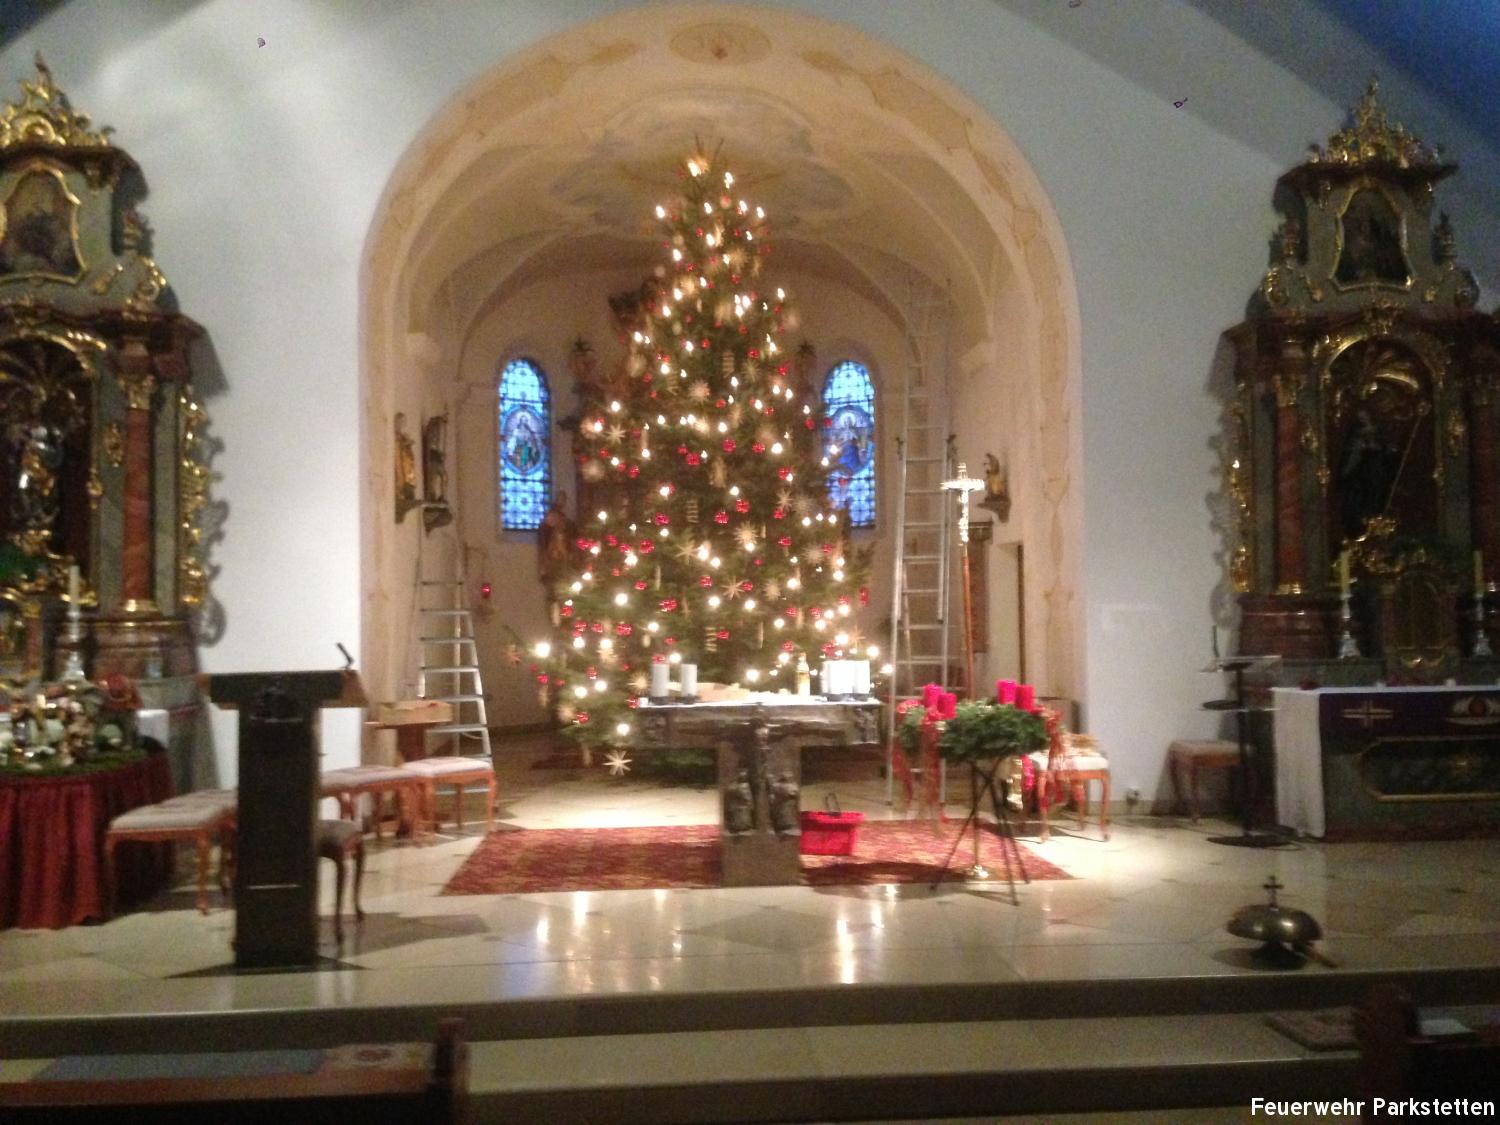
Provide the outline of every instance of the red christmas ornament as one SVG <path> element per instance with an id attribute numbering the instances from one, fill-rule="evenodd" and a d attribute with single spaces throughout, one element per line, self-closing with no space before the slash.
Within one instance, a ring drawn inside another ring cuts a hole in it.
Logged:
<path id="1" fill-rule="evenodd" d="M 727 525 L 729 522 L 729 517 L 726 511 L 720 510 L 715 513 L 714 518 L 714 523 L 722 525 Z"/>
<path id="2" fill-rule="evenodd" d="M 861 607 L 867 607 L 870 601 L 869 588 L 861 587 L 858 594 Z"/>
<path id="3" fill-rule="evenodd" d="M 622 622 L 616 625 L 616 634 L 620 636 L 630 636 L 633 631 L 633 626 L 628 623 Z"/>
<path id="4" fill-rule="evenodd" d="M 712 585 L 712 581 L 711 577 L 707 575 L 704 575 L 700 577 L 698 585 L 703 588 L 707 588 Z"/>
<path id="5" fill-rule="evenodd" d="M 757 441 L 752 443 L 752 451 L 757 454 L 764 453 L 765 447 L 763 443 Z"/>
<path id="6" fill-rule="evenodd" d="M 735 507 L 737 512 L 742 514 L 750 511 L 750 504 L 748 500 L 741 498 L 736 501 Z"/>
<path id="7" fill-rule="evenodd" d="M 695 452 L 687 454 L 686 463 L 690 466 L 697 466 L 702 462 L 699 454 Z"/>
<path id="8" fill-rule="evenodd" d="M 788 468 L 784 467 L 777 470 L 778 478 L 784 481 L 790 479 L 792 472 L 792 470 Z"/>
<path id="9" fill-rule="evenodd" d="M 779 545 L 785 548 L 790 548 L 792 541 L 790 536 L 783 536 L 778 541 Z"/>
<path id="10" fill-rule="evenodd" d="M 723 443 L 723 448 L 726 453 L 730 453 L 734 452 L 736 448 L 736 442 L 732 439 L 725 439 Z"/>
<path id="11" fill-rule="evenodd" d="M 647 583 L 643 580 L 637 580 L 634 584 L 634 588 L 639 591 L 644 591 L 647 587 Z"/>
<path id="12" fill-rule="evenodd" d="M 560 607 L 559 613 L 561 617 L 571 617 L 573 613 L 573 607 L 566 605 Z"/>
<path id="13" fill-rule="evenodd" d="M 575 716 L 575 722 L 579 725 L 583 725 L 589 723 L 589 716 L 587 712 L 583 711 L 578 711 Z"/>
<path id="14" fill-rule="evenodd" d="M 668 514 L 661 512 L 659 512 L 654 515 L 653 519 L 656 524 L 664 527 L 670 523 L 670 518 Z"/>
<path id="15" fill-rule="evenodd" d="M 726 629 L 722 629 L 717 632 L 717 638 L 721 640 L 727 640 L 730 636 L 730 632 Z"/>
<path id="16" fill-rule="evenodd" d="M 678 603 L 675 598 L 666 598 L 659 601 L 659 607 L 662 612 L 671 612 L 676 610 Z"/>
<path id="17" fill-rule="evenodd" d="M 778 508 L 773 510 L 772 517 L 778 520 L 785 518 L 785 510 Z"/>

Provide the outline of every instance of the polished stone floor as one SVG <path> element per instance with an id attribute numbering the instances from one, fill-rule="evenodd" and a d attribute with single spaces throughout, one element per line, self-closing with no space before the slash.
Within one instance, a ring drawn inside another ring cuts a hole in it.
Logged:
<path id="1" fill-rule="evenodd" d="M 201 917 L 185 881 L 142 910 L 99 924 L 63 930 L 0 932 L 0 1010 L 11 1015 L 400 1002 L 413 994 L 431 1002 L 568 995 L 878 983 L 968 982 L 1253 973 L 1246 943 L 1225 933 L 1224 922 L 1237 907 L 1262 898 L 1261 884 L 1273 873 L 1285 887 L 1282 901 L 1310 912 L 1325 927 L 1325 952 L 1347 969 L 1500 965 L 1500 841 L 1322 845 L 1311 842 L 1278 851 L 1221 847 L 1207 841 L 1226 824 L 1117 815 L 1111 841 L 1066 821 L 1047 843 L 1025 842 L 1076 878 L 1022 886 L 1014 904 L 1002 884 L 812 889 L 797 887 L 443 896 L 440 888 L 477 844 L 482 829 L 444 830 L 430 846 L 372 842 L 362 893 L 367 917 L 337 945 L 325 916 L 323 952 L 349 971 L 238 976 L 227 973 L 233 914 L 220 903 Z M 502 744 L 499 821 L 509 826 L 544 828 L 713 822 L 713 791 L 568 768 L 536 741 Z M 887 817 L 883 781 L 828 782 L 848 808 Z M 820 786 L 809 786 L 803 806 L 820 801 Z"/>

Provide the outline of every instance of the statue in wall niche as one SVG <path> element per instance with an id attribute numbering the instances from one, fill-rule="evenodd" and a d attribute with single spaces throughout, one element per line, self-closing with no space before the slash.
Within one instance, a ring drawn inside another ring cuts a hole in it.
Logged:
<path id="1" fill-rule="evenodd" d="M 56 485 L 62 462 L 62 446 L 50 426 L 38 424 L 12 426 L 11 441 L 18 451 L 17 463 L 18 469 L 12 499 L 12 520 L 18 531 L 51 532 L 58 515 Z"/>
<path id="2" fill-rule="evenodd" d="M 725 789 L 723 796 L 723 814 L 725 831 L 731 834 L 743 834 L 753 830 L 755 815 L 755 799 L 748 768 L 741 768 L 738 772 L 735 782 Z"/>
<path id="3" fill-rule="evenodd" d="M 453 517 L 446 495 L 448 479 L 446 469 L 446 433 L 448 420 L 446 415 L 437 415 L 427 420 L 423 426 L 422 435 L 424 510 L 422 515 L 427 532 L 451 522 Z"/>

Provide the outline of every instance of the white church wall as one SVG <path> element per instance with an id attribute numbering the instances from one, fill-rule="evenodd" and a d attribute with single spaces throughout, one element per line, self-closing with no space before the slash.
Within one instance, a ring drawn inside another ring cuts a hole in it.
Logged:
<path id="1" fill-rule="evenodd" d="M 336 6 L 310 0 L 205 0 L 163 17 L 149 6 L 74 0 L 0 50 L 0 77 L 11 92 L 39 48 L 79 108 L 117 129 L 116 139 L 140 162 L 151 190 L 142 207 L 156 230 L 155 254 L 186 311 L 209 329 L 224 385 L 207 385 L 205 402 L 223 445 L 215 494 L 230 508 L 214 591 L 228 611 L 225 637 L 201 655 L 207 671 L 327 667 L 337 659 L 334 641 L 359 647 L 359 275 L 361 248 L 383 186 L 426 120 L 464 85 L 511 53 L 572 24 L 621 9 L 612 3 L 474 5 L 453 0 Z M 1196 704 L 1217 686 L 1195 672 L 1206 656 L 1205 624 L 1216 575 L 1205 494 L 1217 486 L 1208 441 L 1217 415 L 1203 388 L 1219 329 L 1237 320 L 1263 266 L 1274 177 L 1302 154 L 1309 116 L 1336 126 L 1344 108 L 1308 93 L 1287 110 L 1288 75 L 1181 1 L 1131 7 L 1140 32 L 1186 43 L 1182 62 L 1208 85 L 1217 73 L 1236 90 L 1277 90 L 1276 99 L 1245 102 L 1244 113 L 1285 116 L 1285 150 L 1273 156 L 1247 147 L 995 4 L 953 4 L 934 20 L 928 6 L 809 0 L 783 6 L 853 25 L 908 52 L 971 96 L 1024 150 L 1057 208 L 1072 256 L 1082 319 L 1082 475 L 1069 486 L 1084 489 L 1086 716 L 1115 759 L 1116 789 L 1157 787 L 1167 740 L 1211 726 Z M 358 755 L 358 713 L 331 712 L 323 723 L 329 766 Z M 226 781 L 233 781 L 232 723 L 215 723 Z M 1448 189 L 1483 211 L 1481 186 L 1462 179 Z M 1466 259 L 1494 258 L 1493 248 L 1463 242 Z"/>

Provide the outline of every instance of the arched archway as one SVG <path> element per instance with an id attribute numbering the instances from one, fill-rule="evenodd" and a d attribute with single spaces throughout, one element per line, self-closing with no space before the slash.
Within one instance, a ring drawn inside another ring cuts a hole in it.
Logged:
<path id="1" fill-rule="evenodd" d="M 670 170 L 697 138 L 723 140 L 739 179 L 776 220 L 774 269 L 796 277 L 792 293 L 819 306 L 834 289 L 871 324 L 884 323 L 902 353 L 884 367 L 923 367 L 939 376 L 961 450 L 972 464 L 997 447 L 1008 455 L 1015 506 L 1002 535 L 1026 542 L 1025 613 L 1028 674 L 1049 693 L 1081 696 L 1079 369 L 1077 299 L 1062 233 L 1051 204 L 1014 142 L 965 95 L 901 51 L 843 26 L 797 13 L 748 7 L 652 5 L 583 24 L 503 61 L 449 102 L 406 153 L 390 180 L 367 238 L 362 266 L 362 661 L 373 690 L 388 698 L 411 673 L 413 582 L 419 531 L 391 523 L 392 418 L 462 410 L 478 401 L 479 370 L 493 370 L 498 315 L 507 315 L 505 345 L 541 355 L 551 371 L 563 370 L 577 324 L 567 292 L 591 302 L 643 275 L 656 262 L 649 218 L 653 202 L 671 190 Z M 504 573 L 530 565 L 531 548 L 498 539 L 485 564 Z M 524 310 L 547 309 L 546 325 Z M 832 309 L 807 314 L 831 322 Z"/>

